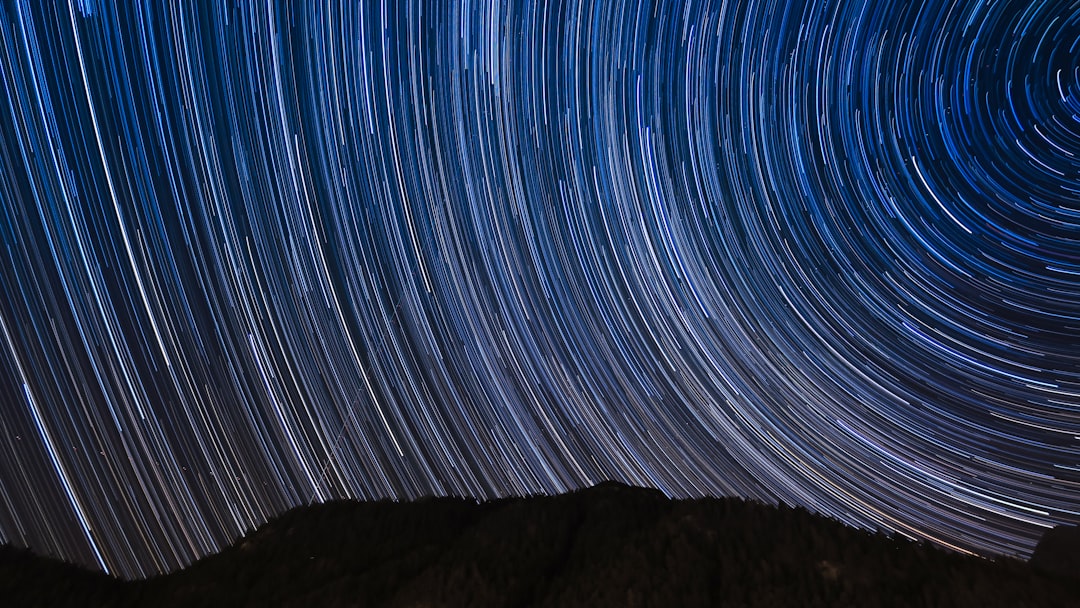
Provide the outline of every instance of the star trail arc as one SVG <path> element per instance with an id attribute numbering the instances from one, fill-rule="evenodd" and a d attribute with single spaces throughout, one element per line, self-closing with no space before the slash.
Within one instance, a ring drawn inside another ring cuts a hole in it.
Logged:
<path id="1" fill-rule="evenodd" d="M 657 488 L 672 496 L 734 495 L 801 505 L 855 525 L 890 530 L 973 553 L 1027 554 L 1046 527 L 1080 519 L 1080 4 L 1074 2 L 591 2 L 221 3 L 217 6 L 116 6 L 90 0 L 64 4 L 9 1 L 0 6 L 0 285 L 0 539 L 131 578 L 182 567 L 289 507 L 323 499 L 555 493 L 611 479 Z"/>

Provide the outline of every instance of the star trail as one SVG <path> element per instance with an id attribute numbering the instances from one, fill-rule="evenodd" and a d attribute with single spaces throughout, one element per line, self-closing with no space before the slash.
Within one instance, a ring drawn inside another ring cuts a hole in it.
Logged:
<path id="1" fill-rule="evenodd" d="M 1046 528 L 1080 517 L 1080 2 L 741 0 L 654 3 L 579 1 L 165 3 L 7 2 L 0 10 L 0 540 L 130 578 L 175 569 L 213 552 L 286 508 L 339 497 L 499 496 L 562 492 L 610 479 L 657 488 L 670 496 L 739 496 L 800 506 L 849 522 L 980 554 L 1028 555 Z"/>

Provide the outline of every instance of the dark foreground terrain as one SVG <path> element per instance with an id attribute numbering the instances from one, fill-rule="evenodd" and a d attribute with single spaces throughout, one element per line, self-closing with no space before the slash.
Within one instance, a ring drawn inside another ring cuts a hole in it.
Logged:
<path id="1" fill-rule="evenodd" d="M 295 509 L 236 542 L 234 546 L 182 571 L 144 581 L 124 582 L 9 548 L 0 549 L 0 606 L 305 606 L 897 606 L 1080 606 L 1080 587 L 1072 577 L 1012 559 L 988 560 L 959 556 L 924 545 L 857 530 L 799 509 L 779 508 L 733 499 L 671 501 L 654 491 L 609 483 L 563 496 L 502 500 L 478 504 L 465 499 L 429 499 L 411 503 L 375 502 L 340 502 Z M 1072 549 L 1058 542 L 1054 550 L 1066 560 Z M 1041 557 L 1052 566 L 1060 557 Z"/>

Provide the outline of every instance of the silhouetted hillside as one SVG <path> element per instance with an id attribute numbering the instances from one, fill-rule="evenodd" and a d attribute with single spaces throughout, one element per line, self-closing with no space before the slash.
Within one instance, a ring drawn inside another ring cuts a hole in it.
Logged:
<path id="1" fill-rule="evenodd" d="M 1038 544 L 1030 560 L 1030 564 L 1035 570 L 1056 576 L 1080 580 L 1080 527 L 1073 525 L 1060 525 L 1046 532 Z"/>
<path id="2" fill-rule="evenodd" d="M 473 500 L 440 498 L 411 502 L 336 502 L 292 510 L 218 554 L 176 573 L 140 582 L 122 582 L 10 549 L 0 552 L 0 605 L 182 606 L 734 606 L 1075 606 L 1080 604 L 1078 584 L 1063 577 L 1045 575 L 1014 559 L 988 560 L 959 556 L 924 545 L 857 530 L 799 509 L 773 507 L 735 499 L 669 500 L 656 491 L 605 483 L 594 488 L 560 496 L 501 500 L 477 504 Z"/>
<path id="3" fill-rule="evenodd" d="M 26 550 L 0 544 L 0 606 L 24 607 L 51 606 L 70 606 L 75 607 L 116 605 L 118 601 L 130 606 L 128 599 L 131 584 L 118 581 L 100 572 L 94 572 L 56 560 L 38 556 Z"/>

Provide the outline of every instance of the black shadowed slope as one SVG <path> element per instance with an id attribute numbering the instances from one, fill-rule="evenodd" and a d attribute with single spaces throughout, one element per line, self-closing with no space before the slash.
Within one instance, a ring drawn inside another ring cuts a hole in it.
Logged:
<path id="1" fill-rule="evenodd" d="M 1038 544 L 1030 560 L 1031 566 L 1036 570 L 1057 576 L 1080 580 L 1080 527 L 1073 525 L 1060 525 L 1046 532 Z"/>
<path id="2" fill-rule="evenodd" d="M 228 606 L 610 606 L 1071 606 L 1080 605 L 1080 587 L 1063 577 L 1048 576 L 1015 559 L 988 560 L 959 556 L 924 545 L 857 530 L 799 509 L 779 508 L 733 499 L 669 500 L 655 491 L 606 482 L 594 488 L 560 496 L 506 499 L 478 504 L 472 500 L 443 498 L 411 502 L 336 502 L 293 510 L 240 540 L 231 547 L 184 570 L 145 581 L 124 583 L 10 549 L 1 554 L 0 601 L 3 605 Z"/>

